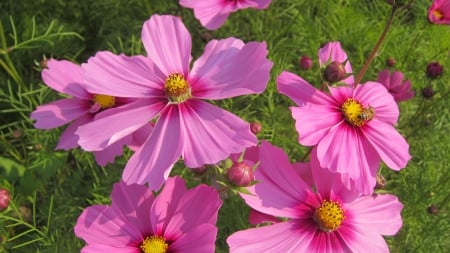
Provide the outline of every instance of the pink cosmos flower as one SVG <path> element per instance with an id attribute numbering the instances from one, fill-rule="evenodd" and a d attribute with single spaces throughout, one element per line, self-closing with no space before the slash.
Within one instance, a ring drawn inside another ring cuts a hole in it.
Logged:
<path id="1" fill-rule="evenodd" d="M 354 85 L 354 79 L 352 73 L 352 68 L 350 62 L 346 53 L 343 49 L 339 41 L 329 42 L 322 46 L 318 51 L 319 62 L 319 66 L 324 69 L 331 63 L 335 62 L 339 63 L 343 65 L 345 71 L 344 75 L 349 75 L 341 81 L 339 81 L 348 85 Z"/>
<path id="2" fill-rule="evenodd" d="M 296 128 L 299 135 L 299 142 L 306 146 L 317 146 L 317 153 L 321 166 L 333 172 L 341 173 L 343 182 L 351 189 L 367 194 L 372 193 L 376 182 L 375 178 L 381 159 L 392 169 L 399 170 L 405 167 L 410 157 L 408 149 L 409 145 L 393 126 L 397 121 L 399 113 L 397 104 L 383 85 L 375 82 L 368 82 L 363 85 L 358 84 L 354 87 L 348 86 L 328 87 L 330 94 L 325 93 L 316 89 L 304 80 L 292 73 L 286 71 L 281 73 L 277 79 L 277 83 L 279 92 L 290 97 L 299 107 L 291 107 L 292 115 L 296 122 Z"/>
<path id="3" fill-rule="evenodd" d="M 402 72 L 394 71 L 391 73 L 387 69 L 379 72 L 378 75 L 377 82 L 382 84 L 388 89 L 389 93 L 393 96 L 395 101 L 399 102 L 411 99 L 415 94 L 413 90 L 411 90 L 411 81 L 409 80 L 403 81 L 404 76 Z"/>
<path id="4" fill-rule="evenodd" d="M 251 194 L 241 194 L 241 196 L 250 207 L 265 214 L 286 218 L 287 220 L 271 225 L 239 231 L 228 237 L 227 241 L 231 253 L 259 252 L 276 253 L 319 252 L 323 253 L 340 252 L 368 252 L 374 253 L 390 251 L 382 235 L 395 235 L 402 226 L 402 221 L 400 213 L 403 207 L 396 197 L 388 194 L 363 196 L 349 190 L 341 183 L 340 176 L 320 167 L 317 159 L 311 159 L 311 170 L 314 182 L 314 187 L 309 186 L 292 166 L 283 150 L 263 141 L 260 151 L 260 165 L 256 173 L 257 184 L 248 188 Z"/>
<path id="5" fill-rule="evenodd" d="M 428 10 L 428 18 L 430 22 L 437 24 L 441 24 L 450 25 L 450 1 L 448 0 L 434 0 L 432 4 Z"/>
<path id="6" fill-rule="evenodd" d="M 79 217 L 74 229 L 76 236 L 83 239 L 87 244 L 80 252 L 85 253 L 109 252 L 110 253 L 191 252 L 207 253 L 214 252 L 217 231 L 216 222 L 219 208 L 222 204 L 217 192 L 211 187 L 203 185 L 187 190 L 184 181 L 178 177 L 168 179 L 160 194 L 156 198 L 146 186 L 134 184 L 128 186 L 123 182 L 115 183 L 111 196 L 112 202 L 110 206 L 106 205 L 96 205 L 86 208 Z"/>
<path id="7" fill-rule="evenodd" d="M 235 12 L 241 9 L 251 8 L 260 9 L 265 9 L 270 5 L 271 0 L 180 0 L 180 5 L 187 8 L 193 8 L 195 17 L 199 20 L 204 27 L 210 30 L 214 30 L 217 29 L 224 24 L 230 13 Z"/>
<path id="8" fill-rule="evenodd" d="M 266 58 L 267 54 L 266 44 L 255 42 L 244 43 L 240 40 L 233 38 L 218 40 L 211 40 L 206 46 L 203 55 L 195 61 L 190 72 L 191 50 L 191 36 L 179 18 L 167 15 L 154 15 L 143 25 L 142 40 L 148 56 L 135 56 L 115 55 L 109 52 L 100 52 L 83 65 L 88 89 L 93 92 L 102 91 L 111 96 L 120 97 L 132 97 L 138 99 L 119 112 L 81 127 L 77 132 L 80 136 L 79 145 L 88 150 L 102 150 L 117 139 L 139 128 L 150 121 L 154 122 L 154 129 L 143 145 L 129 160 L 121 177 L 128 183 L 149 183 L 150 189 L 158 189 L 168 176 L 173 165 L 182 156 L 187 167 L 196 168 L 206 164 L 214 164 L 234 153 L 242 152 L 245 148 L 256 145 L 257 140 L 250 130 L 249 124 L 230 112 L 206 102 L 202 99 L 217 100 L 236 96 L 263 92 L 267 84 L 272 63 Z"/>
<path id="9" fill-rule="evenodd" d="M 47 63 L 47 68 L 42 71 L 42 79 L 49 87 L 59 92 L 70 96 L 45 105 L 38 106 L 36 110 L 32 112 L 30 117 L 35 120 L 35 127 L 41 129 L 53 129 L 68 124 L 69 125 L 62 134 L 56 149 L 61 149 L 68 150 L 77 147 L 78 137 L 75 133 L 78 127 L 103 116 L 112 114 L 114 110 L 109 108 L 122 106 L 132 101 L 132 99 L 126 98 L 117 98 L 99 93 L 91 93 L 86 90 L 81 67 L 71 62 L 64 60 L 58 60 L 50 59 Z M 110 162 L 114 161 L 114 157 L 122 154 L 122 146 L 127 144 L 134 145 L 139 145 L 139 141 L 130 133 L 117 140 L 109 147 L 95 151 L 94 154 L 96 160 L 99 165 L 103 166 Z M 135 134 L 139 136 L 151 131 L 151 126 L 148 125 L 136 130 Z"/>

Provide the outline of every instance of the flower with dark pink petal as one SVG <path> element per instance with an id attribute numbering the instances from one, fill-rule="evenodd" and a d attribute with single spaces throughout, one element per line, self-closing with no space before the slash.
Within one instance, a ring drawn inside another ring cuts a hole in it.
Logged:
<path id="1" fill-rule="evenodd" d="M 410 80 L 404 80 L 404 74 L 399 71 L 394 71 L 391 73 L 387 69 L 379 72 L 378 74 L 377 81 L 385 86 L 393 97 L 396 102 L 406 101 L 414 97 L 415 93 L 412 89 Z"/>

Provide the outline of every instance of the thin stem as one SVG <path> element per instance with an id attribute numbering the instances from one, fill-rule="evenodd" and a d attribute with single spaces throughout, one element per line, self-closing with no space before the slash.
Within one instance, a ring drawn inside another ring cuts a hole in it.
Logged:
<path id="1" fill-rule="evenodd" d="M 355 86 L 360 82 L 367 71 L 370 65 L 383 42 L 389 30 L 392 25 L 395 15 L 398 9 L 395 5 L 392 9 L 390 16 L 381 35 L 365 62 L 355 79 L 354 86 Z"/>

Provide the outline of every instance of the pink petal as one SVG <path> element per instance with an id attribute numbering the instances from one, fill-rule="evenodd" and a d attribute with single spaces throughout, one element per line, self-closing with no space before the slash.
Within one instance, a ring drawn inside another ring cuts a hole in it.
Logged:
<path id="1" fill-rule="evenodd" d="M 192 85 L 192 95 L 196 97 L 210 99 L 222 99 L 242 95 L 260 93 L 264 91 L 270 78 L 270 70 L 273 64 L 267 58 L 267 54 L 266 43 L 250 42 L 245 44 L 240 40 L 233 38 L 218 40 L 213 40 L 208 43 L 203 54 L 194 64 L 189 81 Z"/>
<path id="2" fill-rule="evenodd" d="M 129 184 L 132 183 L 138 183 L 140 184 L 149 183 L 149 188 L 153 190 L 158 189 L 167 178 L 173 165 L 180 157 L 184 144 L 182 130 L 181 113 L 177 105 L 168 105 L 161 113 L 150 136 L 140 149 L 131 157 L 126 166 L 122 175 L 122 179 Z"/>
<path id="3" fill-rule="evenodd" d="M 315 241 L 315 226 L 309 222 L 305 222 L 302 220 L 292 220 L 285 222 L 277 223 L 273 225 L 265 226 L 236 232 L 227 238 L 227 242 L 230 248 L 230 253 L 237 253 L 260 252 L 269 253 L 292 252 L 319 252 L 315 249 L 309 246 Z"/>
<path id="4" fill-rule="evenodd" d="M 74 121 L 69 125 L 67 127 L 61 135 L 58 143 L 56 149 L 60 149 L 69 150 L 78 146 L 78 142 L 79 138 L 75 133 L 81 125 L 87 124 L 87 123 L 91 122 L 93 118 L 92 114 L 87 114 L 79 118 Z"/>
<path id="5" fill-rule="evenodd" d="M 166 102 L 162 102 L 157 99 L 142 99 L 120 107 L 109 109 L 103 113 L 110 115 L 104 118 L 100 117 L 88 124 L 81 126 L 76 133 L 80 138 L 78 144 L 84 149 L 90 151 L 101 150 L 115 142 L 132 133 L 149 122 L 164 106 Z"/>
<path id="6" fill-rule="evenodd" d="M 226 20 L 233 9 L 230 9 L 230 7 L 226 8 L 225 9 L 226 5 L 223 0 L 210 0 L 206 1 L 190 0 L 180 0 L 180 5 L 187 8 L 191 8 L 194 10 L 194 14 L 197 20 L 199 20 L 202 25 L 206 28 L 210 30 L 214 30 L 218 28 L 223 25 Z"/>
<path id="7" fill-rule="evenodd" d="M 315 105 L 307 106 L 309 105 L 302 107 L 291 107 L 292 116 L 296 121 L 295 125 L 296 129 L 299 134 L 299 141 L 302 145 L 311 146 L 315 145 L 320 142 L 323 137 L 327 135 L 332 128 L 342 123 L 342 113 L 335 108 L 328 105 Z"/>
<path id="8" fill-rule="evenodd" d="M 165 95 L 163 87 L 166 76 L 157 69 L 150 60 L 142 56 L 134 56 L 116 55 L 107 51 L 97 52 L 94 57 L 89 58 L 88 63 L 82 65 L 83 71 L 85 72 L 86 86 L 89 91 L 96 94 L 102 94 L 119 97 L 164 97 Z"/>
<path id="9" fill-rule="evenodd" d="M 68 61 L 64 60 L 57 61 L 59 60 L 50 59 L 47 63 L 47 68 L 42 71 L 42 78 L 45 83 L 53 89 L 62 93 L 70 95 L 78 98 L 83 99 L 89 100 L 92 96 L 86 90 L 84 86 L 83 74 L 82 70 L 80 66 Z"/>
<path id="10" fill-rule="evenodd" d="M 369 196 L 362 196 L 352 203 L 348 208 L 351 208 L 353 218 L 352 222 L 365 229 L 370 228 L 370 232 L 383 235 L 390 235 L 392 236 L 396 234 L 402 226 L 401 211 L 403 207 L 396 196 L 386 194 L 382 195 L 378 195 L 374 194 Z"/>
<path id="11" fill-rule="evenodd" d="M 102 166 L 106 166 L 109 163 L 114 163 L 115 157 L 121 155 L 123 151 L 123 146 L 130 142 L 131 142 L 131 135 L 127 135 L 129 136 L 126 136 L 114 143 L 102 150 L 93 152 L 94 154 L 95 159 L 98 165 Z"/>
<path id="12" fill-rule="evenodd" d="M 358 181 L 359 185 L 355 186 L 357 191 L 367 194 L 373 193 L 373 188 L 375 184 L 375 178 L 378 168 L 380 160 L 379 156 L 363 135 L 360 129 L 350 126 L 344 122 L 331 130 L 319 143 L 317 147 L 317 156 L 321 167 L 327 168 L 334 173 L 342 173 L 350 179 Z M 351 186 L 347 179 L 346 185 L 349 189 Z"/>
<path id="13" fill-rule="evenodd" d="M 255 226 L 259 224 L 266 223 L 279 223 L 280 221 L 279 219 L 274 216 L 263 213 L 260 212 L 253 209 L 251 209 L 249 215 L 249 222 L 250 224 Z"/>
<path id="14" fill-rule="evenodd" d="M 131 134 L 131 140 L 128 144 L 128 146 L 131 150 L 136 151 L 143 145 L 150 135 L 150 134 L 153 129 L 153 124 L 151 123 L 147 123 L 149 124 L 146 124 Z"/>
<path id="15" fill-rule="evenodd" d="M 363 103 L 364 107 L 373 107 L 375 112 L 375 118 L 390 124 L 396 124 L 398 119 L 399 113 L 398 105 L 397 104 L 392 96 L 388 91 L 382 84 L 374 82 L 367 82 L 362 85 L 358 85 L 355 89 L 354 94 L 354 98 L 360 102 Z"/>
<path id="16" fill-rule="evenodd" d="M 249 206 L 256 210 L 274 216 L 296 218 L 299 216 L 298 206 L 307 196 L 307 192 L 311 190 L 309 186 L 302 180 L 291 165 L 287 156 L 283 150 L 266 142 L 262 142 L 260 150 L 260 164 L 255 173 L 256 185 L 248 188 L 251 194 L 239 194 Z"/>
<path id="17" fill-rule="evenodd" d="M 143 237 L 138 230 L 127 222 L 126 218 L 123 217 L 122 213 L 116 209 L 107 206 L 97 205 L 95 206 L 91 206 L 86 208 L 79 217 L 74 229 L 76 236 L 85 240 L 87 244 L 102 244 L 117 247 L 132 246 L 137 241 L 142 241 Z"/>
<path id="18" fill-rule="evenodd" d="M 343 242 L 343 244 L 349 249 L 344 252 L 367 252 L 367 249 L 370 249 L 370 253 L 389 253 L 389 249 L 384 239 L 381 235 L 374 233 L 366 227 L 360 228 L 353 226 L 351 231 L 346 232 L 347 236 L 340 236 L 340 238 Z M 343 229 L 342 225 L 339 231 L 340 233 Z"/>
<path id="19" fill-rule="evenodd" d="M 239 3 L 246 6 L 258 9 L 263 9 L 268 8 L 272 0 L 248 0 L 244 1 L 240 1 Z"/>
<path id="20" fill-rule="evenodd" d="M 388 167 L 394 170 L 399 170 L 406 167 L 407 163 L 411 157 L 409 153 L 409 146 L 404 137 L 400 135 L 394 127 L 389 124 L 385 123 L 374 118 L 370 122 L 370 124 L 366 124 L 363 133 L 364 135 Z"/>
<path id="21" fill-rule="evenodd" d="M 38 106 L 36 110 L 32 112 L 30 118 L 36 121 L 34 127 L 41 129 L 50 129 L 58 127 L 66 124 L 88 113 L 89 107 L 90 107 L 89 102 L 85 100 L 81 100 L 77 98 L 68 98 L 64 99 L 61 99 L 45 105 Z"/>
<path id="22" fill-rule="evenodd" d="M 116 247 L 107 245 L 95 244 L 93 245 L 87 245 L 81 249 L 80 253 L 96 253 L 100 252 L 117 253 L 141 253 L 141 251 L 139 247 L 132 246 L 128 247 Z"/>
<path id="23" fill-rule="evenodd" d="M 377 78 L 377 82 L 383 84 L 388 90 L 391 86 L 390 77 L 390 71 L 387 69 L 386 69 L 379 72 Z"/>
<path id="24" fill-rule="evenodd" d="M 210 253 L 215 251 L 215 244 L 217 232 L 217 227 L 211 224 L 203 224 L 193 227 L 189 232 L 184 234 L 169 246 L 169 252 L 185 252 L 206 253 Z"/>
<path id="25" fill-rule="evenodd" d="M 293 166 L 293 167 L 305 183 L 312 188 L 314 185 L 314 181 L 311 168 L 310 162 L 298 162 L 291 165 Z"/>
<path id="26" fill-rule="evenodd" d="M 191 55 L 191 38 L 190 34 L 184 25 L 181 19 L 177 17 L 169 15 L 159 15 L 153 14 L 149 20 L 144 23 L 142 30 L 142 41 L 149 57 L 162 72 L 166 76 L 170 74 L 177 73 L 182 74 L 186 77 L 188 76 L 189 66 Z"/>
<path id="27" fill-rule="evenodd" d="M 185 142 L 182 153 L 183 158 L 186 165 L 191 168 L 195 168 L 205 164 L 214 164 L 226 158 L 231 154 L 241 152 L 247 147 L 255 146 L 257 142 L 256 137 L 251 133 L 249 124 L 230 112 L 205 102 L 198 100 L 191 100 L 180 105 L 180 112 L 182 115 L 180 128 Z"/>
<path id="28" fill-rule="evenodd" d="M 337 42 L 329 42 L 319 49 L 318 53 L 319 57 L 319 64 L 322 68 L 323 67 L 328 64 L 335 61 L 338 62 L 342 63 L 346 62 L 344 68 L 345 66 L 346 73 L 350 73 L 349 74 L 353 73 L 350 61 L 348 61 L 348 57 L 346 53 L 342 48 L 340 42 L 336 41 Z M 353 75 L 352 75 L 342 81 L 340 81 L 349 85 L 353 85 L 354 83 Z"/>
<path id="29" fill-rule="evenodd" d="M 112 201 L 111 208 L 115 208 L 118 212 L 122 213 L 125 218 L 126 216 L 127 223 L 131 226 L 135 227 L 141 235 L 148 235 L 153 233 L 151 225 L 150 214 L 150 209 L 153 203 L 155 198 L 152 191 L 147 188 L 146 186 L 134 184 L 130 185 L 127 185 L 122 181 L 114 184 L 111 196 Z"/>
<path id="30" fill-rule="evenodd" d="M 333 99 L 324 93 L 318 90 L 312 86 L 307 82 L 293 73 L 287 71 L 283 71 L 276 79 L 277 86 L 279 93 L 283 94 L 287 96 L 291 99 L 299 106 L 304 106 L 307 102 L 315 104 L 321 104 L 325 105 L 334 103 Z"/>

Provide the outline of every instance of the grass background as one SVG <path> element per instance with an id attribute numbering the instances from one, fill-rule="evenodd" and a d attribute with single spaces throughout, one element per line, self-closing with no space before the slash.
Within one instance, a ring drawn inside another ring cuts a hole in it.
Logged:
<path id="1" fill-rule="evenodd" d="M 115 163 L 102 168 L 96 165 L 91 154 L 76 149 L 68 152 L 54 150 L 62 129 L 44 131 L 35 129 L 28 115 L 39 105 L 61 97 L 41 82 L 39 62 L 44 58 L 68 59 L 81 64 L 101 49 L 131 55 L 145 53 L 140 41 L 142 23 L 155 13 L 181 16 L 193 39 L 193 59 L 200 57 L 208 37 L 221 39 L 231 36 L 248 41 L 267 41 L 269 57 L 274 63 L 271 73 L 271 79 L 265 92 L 257 96 L 246 96 L 222 101 L 218 104 L 249 121 L 260 121 L 264 130 L 258 137 L 283 147 L 294 161 L 302 158 L 307 149 L 298 144 L 296 131 L 288 107 L 294 104 L 289 99 L 277 93 L 274 80 L 282 70 L 293 71 L 319 88 L 320 72 L 317 61 L 317 51 L 321 44 L 330 41 L 340 41 L 347 53 L 355 72 L 360 69 L 382 30 L 391 9 L 383 0 L 317 0 L 313 1 L 291 0 L 276 0 L 264 11 L 249 9 L 233 13 L 222 28 L 208 33 L 194 17 L 192 11 L 179 6 L 178 1 L 120 0 L 79 1 L 49 0 L 22 1 L 5 0 L 0 2 L 0 186 L 10 190 L 12 197 L 10 208 L 0 214 L 0 252 L 78 252 L 84 243 L 73 235 L 73 227 L 83 208 L 93 204 L 108 203 L 112 184 L 119 180 L 123 167 L 132 153 L 126 149 L 124 156 L 116 159 Z M 431 25 L 425 15 L 431 1 L 415 1 L 396 17 L 394 24 L 363 80 L 375 80 L 378 72 L 386 67 L 385 60 L 393 56 L 396 61 L 395 69 L 403 72 L 412 82 L 416 95 L 412 100 L 401 103 L 398 129 L 408 140 L 412 157 L 406 169 L 397 173 L 383 166 L 379 172 L 387 179 L 387 186 L 381 191 L 397 195 L 404 205 L 402 214 L 404 225 L 396 237 L 386 238 L 392 252 L 450 252 L 449 186 L 450 120 L 449 103 L 450 31 L 448 26 Z M 233 232 L 247 227 L 247 208 L 237 196 L 227 193 L 218 220 L 219 231 L 216 252 L 227 252 L 226 238 Z M 444 75 L 434 81 L 425 76 L 426 65 L 432 61 L 438 61 L 444 65 Z M 185 169 L 180 162 L 174 171 L 188 180 L 193 185 L 206 180 Z M 298 60 L 301 55 L 310 55 L 314 62 L 313 70 L 306 71 L 299 68 Z M 433 98 L 423 98 L 420 90 L 431 86 L 434 92 Z M 430 206 L 434 206 L 437 212 L 429 212 Z"/>

